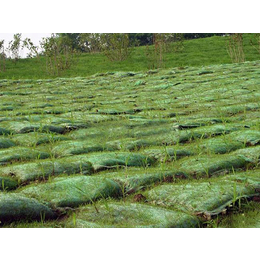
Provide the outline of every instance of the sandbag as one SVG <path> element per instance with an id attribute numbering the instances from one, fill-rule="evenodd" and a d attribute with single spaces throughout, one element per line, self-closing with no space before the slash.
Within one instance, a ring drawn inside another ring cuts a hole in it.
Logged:
<path id="1" fill-rule="evenodd" d="M 242 198 L 247 198 L 253 196 L 257 193 L 254 187 L 247 186 L 244 184 L 218 178 L 218 180 L 212 180 L 182 184 L 169 184 L 161 185 L 145 193 L 146 196 L 149 203 L 159 205 L 165 206 L 195 214 L 202 214 L 205 216 L 210 216 L 219 214 L 225 210 L 229 206 L 233 203 Z"/>
<path id="2" fill-rule="evenodd" d="M 235 133 L 232 133 L 227 136 L 227 138 L 231 138 L 244 144 L 245 145 L 249 146 L 253 146 L 259 144 L 260 140 L 260 131 L 254 130 L 245 130 L 243 131 L 239 131 Z"/>
<path id="3" fill-rule="evenodd" d="M 49 158 L 50 156 L 50 154 L 46 152 L 43 152 L 38 150 L 20 147 L 11 147 L 11 148 L 0 150 L 0 165 L 3 165 L 17 161 L 27 160 L 38 159 L 42 159 Z"/>
<path id="4" fill-rule="evenodd" d="M 67 227 L 90 228 L 88 227 L 111 228 L 182 228 L 198 227 L 200 222 L 197 217 L 178 211 L 170 210 L 154 206 L 142 204 L 125 202 L 109 202 L 105 205 L 100 203 L 94 206 L 87 206 L 80 208 L 76 215 L 69 218 L 66 225 Z"/>
<path id="5" fill-rule="evenodd" d="M 6 193 L 0 193 L 0 223 L 3 224 L 7 222 L 25 220 L 43 220 L 57 217 L 56 216 L 55 212 L 45 205 L 32 198 L 29 198 L 20 194 Z"/>
<path id="6" fill-rule="evenodd" d="M 7 138 L 0 138 L 0 149 L 3 148 L 8 148 L 16 145 L 15 144 L 15 143 L 9 139 Z"/>
<path id="7" fill-rule="evenodd" d="M 203 144 L 199 145 L 200 148 L 206 153 L 210 153 L 221 154 L 228 153 L 235 150 L 240 149 L 244 147 L 244 144 L 241 142 L 234 140 L 230 140 L 227 135 L 226 139 L 222 137 L 220 138 L 214 138 L 203 141 Z"/>
<path id="8" fill-rule="evenodd" d="M 16 189 L 18 186 L 18 182 L 15 180 L 11 178 L 0 176 L 0 190 L 8 191 L 11 190 Z"/>
<path id="9" fill-rule="evenodd" d="M 36 185 L 31 185 L 24 188 L 18 193 L 31 197 L 36 198 L 40 201 L 48 203 L 54 207 L 76 207 L 82 204 L 92 203 L 92 202 L 101 198 L 114 197 L 120 197 L 122 193 L 121 186 L 120 188 L 119 184 L 112 180 L 99 177 L 91 176 L 74 176 L 72 177 L 64 177 L 56 178 L 49 182 Z"/>
<path id="10" fill-rule="evenodd" d="M 0 135 L 6 135 L 11 133 L 11 131 L 5 128 L 1 127 L 0 128 Z"/>
<path id="11" fill-rule="evenodd" d="M 256 146 L 254 147 L 250 147 L 242 149 L 237 150 L 232 154 L 238 155 L 244 158 L 246 159 L 244 160 L 248 160 L 253 164 L 257 164 L 259 162 L 260 154 L 260 146 Z"/>
<path id="12" fill-rule="evenodd" d="M 69 138 L 65 136 L 57 134 L 50 133 L 46 133 L 30 132 L 31 133 L 23 134 L 16 134 L 11 137 L 13 142 L 14 142 L 21 146 L 29 146 L 34 147 L 43 144 L 51 143 L 55 143 L 59 141 L 68 140 Z"/>
<path id="13" fill-rule="evenodd" d="M 119 183 L 124 191 L 124 194 L 131 194 L 143 189 L 145 189 L 153 187 L 164 182 L 173 182 L 189 178 L 188 175 L 171 168 L 164 169 L 157 167 L 150 167 L 145 169 L 132 167 L 134 168 L 122 169 L 117 170 L 119 171 L 109 172 L 103 173 L 98 176 L 111 179 Z"/>
<path id="14" fill-rule="evenodd" d="M 36 122 L 31 123 L 27 121 L 9 121 L 2 123 L 4 127 L 8 129 L 10 132 L 17 133 L 27 133 L 36 131 L 43 132 L 53 132 L 61 134 L 67 131 L 66 130 L 66 129 L 67 128 L 56 125 L 43 125 L 40 123 Z"/>
<path id="15" fill-rule="evenodd" d="M 94 152 L 103 151 L 113 151 L 119 149 L 114 145 L 106 145 L 96 144 L 90 141 L 83 140 L 81 141 L 66 141 L 60 142 L 54 146 L 53 150 L 52 151 L 55 156 L 67 156 L 81 154 Z"/>
<path id="16" fill-rule="evenodd" d="M 200 145 L 200 147 L 208 152 L 212 152 L 221 154 L 224 153 L 228 153 L 234 150 L 241 149 L 246 146 L 252 146 L 257 145 L 260 141 L 260 132 L 255 130 L 246 130 L 242 131 L 238 131 L 219 137 L 203 141 L 203 144 Z"/>
<path id="17" fill-rule="evenodd" d="M 82 173 L 80 174 L 88 175 L 92 174 L 94 170 L 90 162 L 88 162 L 81 160 L 73 160 L 73 158 L 69 158 L 68 160 L 54 160 L 56 161 L 47 160 L 36 162 L 27 163 L 9 166 L 1 167 L 0 170 L 0 174 L 4 176 L 12 176 L 18 179 L 20 183 L 37 180 L 48 179 L 49 176 L 56 176 L 62 174 L 67 174 L 69 175 Z"/>
<path id="18" fill-rule="evenodd" d="M 241 172 L 237 172 L 237 173 L 225 176 L 225 179 L 228 180 L 236 181 L 237 182 L 245 184 L 243 185 L 248 185 L 253 187 L 257 190 L 260 190 L 260 169 L 256 169 L 254 170 L 247 171 Z"/>
<path id="19" fill-rule="evenodd" d="M 235 169 L 242 169 L 251 164 L 251 160 L 237 154 L 224 154 L 222 155 L 204 155 L 189 157 L 179 161 L 178 164 L 178 169 L 182 172 L 192 176 L 207 176 L 207 177 L 218 174 L 231 172 Z"/>
<path id="20" fill-rule="evenodd" d="M 90 162 L 93 166 L 95 171 L 99 171 L 108 169 L 112 168 L 116 168 L 121 166 L 134 167 L 145 167 L 151 165 L 155 163 L 154 159 L 147 156 L 139 153 L 115 152 L 108 153 L 102 152 L 104 153 L 98 153 L 86 155 L 80 155 L 76 158 L 80 158 Z"/>
<path id="21" fill-rule="evenodd" d="M 193 153 L 190 149 L 178 147 L 177 149 L 173 148 L 154 148 L 146 149 L 142 152 L 145 154 L 150 157 L 155 159 L 156 160 L 176 160 L 183 157 L 188 156 L 194 155 L 194 151 Z"/>

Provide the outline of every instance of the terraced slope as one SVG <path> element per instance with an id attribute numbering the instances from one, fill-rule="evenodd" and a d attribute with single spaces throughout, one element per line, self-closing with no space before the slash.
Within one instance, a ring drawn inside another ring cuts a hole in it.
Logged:
<path id="1" fill-rule="evenodd" d="M 111 72 L 104 74 L 98 74 L 85 78 L 60 78 L 48 80 L 0 80 L 0 220 L 3 227 L 189 227 L 238 226 L 236 219 L 248 213 L 248 226 L 259 226 L 260 214 L 258 204 L 260 200 L 260 85 L 259 62 L 249 62 L 242 64 L 230 64 L 197 68 L 190 67 L 140 72 Z"/>

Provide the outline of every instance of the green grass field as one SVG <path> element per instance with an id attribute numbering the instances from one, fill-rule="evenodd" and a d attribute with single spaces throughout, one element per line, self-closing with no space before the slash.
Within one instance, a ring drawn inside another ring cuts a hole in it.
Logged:
<path id="1" fill-rule="evenodd" d="M 222 37 L 216 36 L 214 37 L 197 39 L 184 41 L 184 49 L 180 52 L 176 52 L 172 51 L 165 54 L 163 66 L 165 68 L 193 66 L 203 66 L 217 64 L 222 64 L 231 63 L 231 60 L 228 54 L 226 45 L 228 37 Z M 83 77 L 92 75 L 96 73 L 105 73 L 111 71 L 144 71 L 150 69 L 151 64 L 148 62 L 146 54 L 146 46 L 133 48 L 131 56 L 127 60 L 120 62 L 110 62 L 105 55 L 101 53 L 87 54 L 82 54 L 75 58 L 75 64 L 68 70 L 62 72 L 61 77 Z M 37 79 L 56 78 L 46 73 L 46 64 L 44 56 L 38 59 L 21 59 L 16 64 L 11 61 L 7 61 L 6 70 L 4 73 L 0 71 L 0 79 Z M 244 49 L 246 61 L 260 60 L 260 54 L 250 45 L 250 39 L 254 39 L 252 34 L 244 34 Z"/>
<path id="2" fill-rule="evenodd" d="M 246 54 L 247 62 L 231 64 L 225 50 L 211 46 L 222 46 L 224 36 L 185 42 L 185 52 L 178 54 L 179 59 L 168 56 L 169 61 L 163 69 L 147 70 L 140 47 L 132 57 L 132 62 L 110 63 L 100 54 L 86 55 L 78 62 L 77 67 L 58 78 L 50 78 L 35 66 L 35 72 L 29 68 L 34 61 L 22 60 L 17 63 L 17 69 L 21 66 L 20 74 L 13 71 L 13 76 L 7 71 L 8 79 L 0 79 L 0 226 L 5 227 L 77 227 L 81 228 L 128 227 L 157 227 L 161 228 L 176 227 L 188 228 L 247 227 L 259 227 L 260 211 L 259 205 L 260 197 L 260 113 L 259 62 L 253 52 Z M 86 66 L 84 71 L 83 63 L 93 58 L 93 66 Z M 213 56 L 212 48 L 217 52 Z"/>

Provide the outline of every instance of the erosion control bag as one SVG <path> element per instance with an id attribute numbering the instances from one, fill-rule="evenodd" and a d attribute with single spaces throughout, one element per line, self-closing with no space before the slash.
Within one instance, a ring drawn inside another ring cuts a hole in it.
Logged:
<path id="1" fill-rule="evenodd" d="M 29 198 L 20 194 L 13 194 L 0 193 L 0 220 L 1 224 L 8 222 L 22 220 L 30 220 L 28 221 L 37 220 L 43 220 L 57 217 L 56 216 L 55 213 L 48 207 L 45 205 L 32 198 Z"/>
<path id="2" fill-rule="evenodd" d="M 15 189 L 18 187 L 18 182 L 15 180 L 11 178 L 5 177 L 0 176 L 0 190 L 4 190 L 7 191 Z"/>
<path id="3" fill-rule="evenodd" d="M 44 159 L 50 157 L 50 154 L 46 152 L 43 152 L 38 150 L 20 147 L 11 147 L 11 148 L 0 150 L 0 165 L 4 165 L 10 163 L 12 163 L 16 161 L 28 160 L 37 159 Z"/>
<path id="4" fill-rule="evenodd" d="M 257 192 L 254 187 L 245 185 L 245 184 L 219 178 L 218 180 L 211 180 L 200 182 L 195 182 L 184 184 L 168 184 L 159 186 L 145 193 L 149 203 L 163 206 L 167 206 L 176 209 L 195 214 L 202 214 L 206 216 L 216 215 L 224 211 L 229 206 L 242 198 L 247 198 L 255 195 Z"/>
<path id="5" fill-rule="evenodd" d="M 70 218 L 67 225 L 71 227 L 76 227 L 80 228 L 89 227 L 112 228 L 178 228 L 199 227 L 199 221 L 197 217 L 178 211 L 170 210 L 154 206 L 142 204 L 125 202 L 110 202 L 105 205 L 101 202 L 93 206 L 87 206 L 80 208 L 79 212 L 76 213 L 76 216 Z"/>
<path id="6" fill-rule="evenodd" d="M 122 193 L 121 187 L 116 182 L 112 180 L 94 176 L 74 176 L 72 177 L 56 178 L 49 182 L 36 185 L 32 185 L 24 188 L 20 193 L 25 195 L 29 197 L 37 198 L 39 201 L 46 202 L 55 207 L 76 207 L 82 204 L 91 203 L 96 200 L 103 198 L 112 197 L 120 197 Z"/>
<path id="7" fill-rule="evenodd" d="M 62 174 L 69 174 L 67 175 L 76 174 L 87 174 L 89 175 L 93 173 L 93 168 L 91 163 L 78 160 L 66 160 L 59 160 L 53 161 L 49 160 L 29 163 L 19 164 L 17 165 L 1 167 L 0 170 L 0 174 L 6 176 L 13 176 L 17 178 L 21 183 L 31 181 L 37 180 L 46 179 L 50 176 L 56 176 Z"/>
<path id="8" fill-rule="evenodd" d="M 88 155 L 79 155 L 77 158 L 83 159 L 90 162 L 93 166 L 95 171 L 99 171 L 108 169 L 112 168 L 116 168 L 121 166 L 134 167 L 145 167 L 149 165 L 151 165 L 156 162 L 155 161 L 154 159 L 148 156 L 144 155 L 140 153 L 121 152 L 115 153 L 117 152 L 106 153 L 102 152 L 104 153 L 99 153 Z"/>

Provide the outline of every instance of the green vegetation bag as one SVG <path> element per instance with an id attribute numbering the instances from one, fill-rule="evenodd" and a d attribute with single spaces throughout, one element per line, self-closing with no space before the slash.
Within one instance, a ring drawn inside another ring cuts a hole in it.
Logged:
<path id="1" fill-rule="evenodd" d="M 200 176 L 207 176 L 207 177 L 218 174 L 231 172 L 237 169 L 242 169 L 251 164 L 251 160 L 240 155 L 236 154 L 225 154 L 221 155 L 213 155 L 209 156 L 203 155 L 186 158 L 178 162 L 178 170 L 189 175 Z"/>
<path id="2" fill-rule="evenodd" d="M 0 190 L 8 191 L 11 190 L 16 189 L 18 186 L 18 182 L 16 180 L 6 177 L 4 177 L 0 176 Z"/>
<path id="3" fill-rule="evenodd" d="M 0 138 L 0 149 L 3 148 L 8 148 L 16 145 L 15 144 L 15 143 L 9 139 L 5 138 Z"/>
<path id="4" fill-rule="evenodd" d="M 15 221 L 28 220 L 32 221 L 33 220 L 43 220 L 57 217 L 56 215 L 50 208 L 34 199 L 26 197 L 20 194 L 0 193 L 0 223 L 3 224 L 7 222 Z"/>
<path id="5" fill-rule="evenodd" d="M 0 150 L 0 165 L 3 165 L 17 161 L 27 160 L 38 159 L 45 159 L 50 157 L 50 154 L 46 152 L 43 152 L 38 150 L 20 147 L 11 147 L 11 148 Z"/>
<path id="6" fill-rule="evenodd" d="M 254 187 L 246 186 L 245 184 L 232 181 L 228 181 L 224 179 L 219 179 L 217 180 L 211 180 L 207 181 L 195 182 L 183 184 L 172 184 L 162 185 L 155 188 L 145 193 L 147 197 L 149 203 L 158 205 L 167 206 L 176 209 L 195 214 L 201 214 L 208 216 L 215 215 L 225 211 L 226 208 L 240 199 L 254 196 L 257 193 Z"/>
<path id="7" fill-rule="evenodd" d="M 46 179 L 51 176 L 54 176 L 64 174 L 69 174 L 67 175 L 76 174 L 92 174 L 94 170 L 90 162 L 85 162 L 82 160 L 73 160 L 73 158 L 69 158 L 68 160 L 57 160 L 53 161 L 47 160 L 36 162 L 27 163 L 9 166 L 1 167 L 0 170 L 0 174 L 6 176 L 13 176 L 17 178 L 20 182 L 24 182 L 36 180 Z"/>
<path id="8" fill-rule="evenodd" d="M 116 146 L 96 144 L 90 141 L 87 141 L 84 140 L 80 141 L 66 141 L 60 142 L 56 144 L 52 151 L 56 156 L 67 156 L 81 154 L 94 152 L 103 151 L 111 151 L 118 150 Z"/>
<path id="9" fill-rule="evenodd" d="M 36 131 L 43 132 L 53 132 L 61 134 L 65 132 L 66 132 L 66 128 L 64 127 L 53 125 L 43 125 L 40 123 L 35 122 L 31 123 L 27 121 L 6 121 L 8 122 L 1 123 L 4 127 L 8 129 L 12 132 L 17 133 L 27 133 Z"/>
<path id="10" fill-rule="evenodd" d="M 20 134 L 16 134 L 11 137 L 13 142 L 14 142 L 20 145 L 21 146 L 29 146 L 34 147 L 43 144 L 49 144 L 47 143 L 53 144 L 59 141 L 68 140 L 69 138 L 65 136 L 57 134 L 52 133 L 48 133 L 30 132 L 32 133 Z"/>
<path id="11" fill-rule="evenodd" d="M 115 228 L 182 228 L 199 227 L 199 221 L 196 217 L 179 211 L 175 211 L 149 205 L 125 202 L 110 202 L 102 204 L 102 202 L 92 206 L 87 206 L 80 208 L 78 212 L 67 220 L 67 227 L 75 227 L 82 228 L 86 227 Z"/>
<path id="12" fill-rule="evenodd" d="M 112 153 L 108 153 L 102 152 L 104 153 L 98 153 L 87 155 L 81 155 L 76 158 L 81 158 L 92 163 L 93 166 L 95 171 L 99 171 L 108 169 L 112 168 L 116 168 L 121 166 L 136 167 L 146 167 L 155 163 L 154 159 L 142 154 L 138 153 L 130 153 L 124 152 Z"/>
<path id="13" fill-rule="evenodd" d="M 117 197 L 121 196 L 122 192 L 121 187 L 114 181 L 99 177 L 91 176 L 75 176 L 73 177 L 68 177 L 56 178 L 49 182 L 36 185 L 32 185 L 25 187 L 22 191 L 18 192 L 32 198 L 37 198 L 39 201 L 46 202 L 55 207 L 76 207 L 82 204 L 91 203 L 96 200 L 102 198 L 113 197 Z"/>

